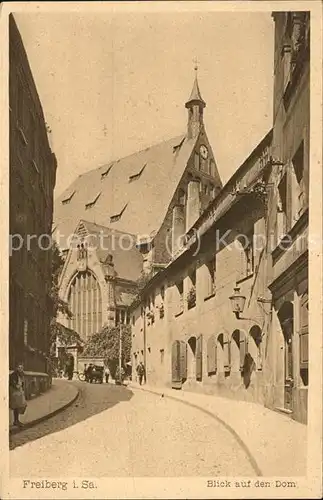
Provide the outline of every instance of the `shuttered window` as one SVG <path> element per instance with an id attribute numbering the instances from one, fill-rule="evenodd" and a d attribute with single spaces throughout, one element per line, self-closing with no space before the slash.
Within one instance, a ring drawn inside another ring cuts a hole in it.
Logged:
<path id="1" fill-rule="evenodd" d="M 223 342 L 223 346 L 224 364 L 224 370 L 225 372 L 229 372 L 231 368 L 230 346 L 230 342 L 228 338 L 229 337 L 224 336 Z"/>
<path id="2" fill-rule="evenodd" d="M 201 335 L 197 337 L 196 342 L 196 380 L 201 381 L 202 379 L 202 335 Z"/>
<path id="3" fill-rule="evenodd" d="M 309 343 L 308 338 L 308 294 L 306 293 L 301 297 L 300 320 L 300 329 L 299 333 L 300 337 L 300 369 L 308 369 L 309 348 L 308 343 Z"/>
<path id="4" fill-rule="evenodd" d="M 208 375 L 211 375 L 217 372 L 217 346 L 216 339 L 214 335 L 213 335 L 208 339 L 207 346 L 207 369 Z"/>
<path id="5" fill-rule="evenodd" d="M 180 353 L 180 341 L 174 341 L 172 347 L 172 384 L 176 384 L 176 385 L 180 384 L 182 380 L 181 377 Z"/>
<path id="6" fill-rule="evenodd" d="M 245 357 L 248 351 L 248 340 L 244 333 L 240 331 L 240 371 L 243 371 Z"/>
<path id="7" fill-rule="evenodd" d="M 180 374 L 182 382 L 184 382 L 187 378 L 187 343 L 184 341 L 180 341 Z"/>

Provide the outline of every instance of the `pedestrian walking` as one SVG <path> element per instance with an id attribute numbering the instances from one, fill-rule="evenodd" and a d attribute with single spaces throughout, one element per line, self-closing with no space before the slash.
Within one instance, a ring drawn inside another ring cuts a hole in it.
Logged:
<path id="1" fill-rule="evenodd" d="M 142 382 L 145 376 L 145 367 L 142 361 L 141 361 L 137 367 L 137 373 L 140 386 L 141 384 L 142 386 Z"/>
<path id="2" fill-rule="evenodd" d="M 13 412 L 14 420 L 13 424 L 19 427 L 23 425 L 19 419 L 19 415 L 24 414 L 26 410 L 27 406 L 24 391 L 24 369 L 22 364 L 20 363 L 9 377 L 9 407 Z"/>
<path id="3" fill-rule="evenodd" d="M 110 371 L 108 366 L 106 364 L 104 372 L 105 378 L 105 382 L 108 384 L 109 383 Z"/>

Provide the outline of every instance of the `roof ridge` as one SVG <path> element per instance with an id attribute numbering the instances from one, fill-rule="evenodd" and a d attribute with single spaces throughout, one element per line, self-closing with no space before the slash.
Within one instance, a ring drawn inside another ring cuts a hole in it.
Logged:
<path id="1" fill-rule="evenodd" d="M 101 224 L 98 224 L 94 222 L 89 221 L 84 219 L 80 219 L 78 225 L 75 227 L 77 228 L 81 222 L 87 224 L 96 226 L 96 227 L 105 229 L 110 230 L 110 231 L 115 233 L 126 234 L 128 235 L 137 237 L 137 234 L 119 230 L 114 228 L 110 226 L 105 226 Z"/>
<path id="2" fill-rule="evenodd" d="M 78 177 L 80 177 L 84 175 L 97 170 L 98 171 L 103 168 L 107 167 L 116 163 L 122 160 L 124 160 L 133 156 L 141 153 L 158 146 L 181 138 L 184 139 L 186 138 L 186 133 L 185 133 L 178 135 L 171 138 L 154 143 L 149 146 L 143 148 L 135 151 L 134 152 L 122 157 L 112 160 L 107 161 L 109 162 L 104 163 L 98 167 L 95 167 L 87 171 L 82 174 L 79 174 Z"/>

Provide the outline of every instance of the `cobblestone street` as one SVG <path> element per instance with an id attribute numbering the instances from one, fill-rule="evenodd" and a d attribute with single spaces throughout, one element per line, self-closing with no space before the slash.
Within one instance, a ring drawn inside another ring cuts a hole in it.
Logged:
<path id="1" fill-rule="evenodd" d="M 188 407 L 179 402 L 144 392 L 131 390 L 113 385 L 93 385 L 75 382 L 81 393 L 75 403 L 63 412 L 32 428 L 24 430 L 10 437 L 10 460 L 11 476 L 42 476 L 46 477 L 61 476 L 167 476 L 255 476 L 255 473 L 245 453 L 230 433 L 216 420 L 194 408 Z"/>

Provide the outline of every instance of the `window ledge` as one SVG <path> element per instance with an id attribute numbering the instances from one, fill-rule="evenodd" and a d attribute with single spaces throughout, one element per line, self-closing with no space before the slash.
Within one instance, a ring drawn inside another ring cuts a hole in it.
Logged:
<path id="1" fill-rule="evenodd" d="M 177 317 L 181 316 L 184 312 L 184 310 L 180 311 L 174 314 L 175 317 Z"/>
<path id="2" fill-rule="evenodd" d="M 239 279 L 239 280 L 236 281 L 236 284 L 240 284 L 252 278 L 254 274 L 253 272 L 244 277 Z"/>
<path id="3" fill-rule="evenodd" d="M 215 297 L 216 293 L 214 292 L 204 298 L 204 301 L 207 301 L 212 298 Z"/>

